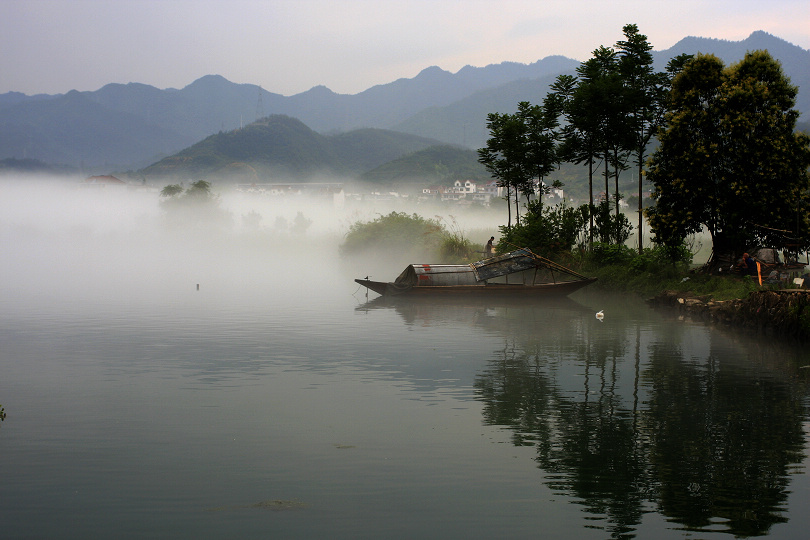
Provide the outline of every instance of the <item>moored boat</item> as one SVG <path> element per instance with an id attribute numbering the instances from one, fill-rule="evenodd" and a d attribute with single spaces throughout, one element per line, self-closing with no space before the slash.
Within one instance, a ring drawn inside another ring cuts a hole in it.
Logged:
<path id="1" fill-rule="evenodd" d="M 383 282 L 366 279 L 354 279 L 357 283 L 383 296 L 412 295 L 473 295 L 477 294 L 526 296 L 567 295 L 596 281 L 596 278 L 589 278 L 533 253 L 526 247 L 514 251 L 465 265 L 410 264 L 393 282 Z"/>

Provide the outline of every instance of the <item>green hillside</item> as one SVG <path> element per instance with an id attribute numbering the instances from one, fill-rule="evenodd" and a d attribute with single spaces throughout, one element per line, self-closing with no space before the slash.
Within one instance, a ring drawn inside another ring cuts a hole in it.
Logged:
<path id="1" fill-rule="evenodd" d="M 444 183 L 458 179 L 488 180 L 491 176 L 479 162 L 477 152 L 450 145 L 438 145 L 417 151 L 384 164 L 362 175 L 361 179 L 367 182 L 376 183 L 386 183 L 415 181 L 431 183 Z"/>
<path id="2" fill-rule="evenodd" d="M 139 171 L 143 176 L 176 179 L 212 179 L 238 181 L 264 181 L 293 178 L 303 180 L 320 175 L 336 175 L 346 177 L 355 177 L 386 162 L 411 152 L 432 146 L 435 141 L 418 136 L 377 129 L 362 129 L 336 135 L 320 135 L 298 120 L 284 115 L 273 115 L 255 122 L 241 129 L 215 134 L 196 144 Z"/>

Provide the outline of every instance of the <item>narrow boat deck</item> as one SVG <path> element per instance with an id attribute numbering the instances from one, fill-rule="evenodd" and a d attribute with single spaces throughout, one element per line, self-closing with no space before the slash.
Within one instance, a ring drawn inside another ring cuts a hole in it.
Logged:
<path id="1" fill-rule="evenodd" d="M 546 295 L 568 295 L 596 281 L 596 277 L 583 280 L 538 284 L 532 285 L 497 283 L 484 283 L 473 285 L 420 285 L 409 287 L 401 287 L 391 282 L 381 282 L 362 279 L 354 279 L 357 283 L 383 296 L 416 295 L 511 295 L 519 296 Z"/>

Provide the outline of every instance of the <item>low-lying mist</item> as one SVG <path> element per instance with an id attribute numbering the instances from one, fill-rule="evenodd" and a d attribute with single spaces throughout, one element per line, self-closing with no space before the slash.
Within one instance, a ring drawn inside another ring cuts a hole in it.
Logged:
<path id="1" fill-rule="evenodd" d="M 407 263 L 442 261 L 412 259 L 413 254 L 379 253 L 369 252 L 351 257 L 341 257 L 338 250 L 352 222 L 372 220 L 395 210 L 438 219 L 452 230 L 483 244 L 490 234 L 497 235 L 497 217 L 494 212 L 446 207 L 423 207 L 402 199 L 363 201 L 294 195 L 276 196 L 248 193 L 212 186 L 218 200 L 216 213 L 187 216 L 172 212 L 161 203 L 160 189 L 145 187 L 86 187 L 72 179 L 37 179 L 26 177 L 0 180 L 0 245 L 3 255 L 0 270 L 1 305 L 7 310 L 61 299 L 67 305 L 81 298 L 113 303 L 163 301 L 177 291 L 216 290 L 220 294 L 303 294 L 305 299 L 307 286 L 317 280 L 320 286 L 355 288 L 352 278 L 370 275 L 379 280 L 393 280 Z"/>

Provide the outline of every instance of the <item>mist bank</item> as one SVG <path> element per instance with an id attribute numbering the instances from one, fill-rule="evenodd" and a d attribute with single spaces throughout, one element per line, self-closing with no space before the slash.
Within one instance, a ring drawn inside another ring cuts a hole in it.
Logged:
<path id="1" fill-rule="evenodd" d="M 0 271 L 0 303 L 4 308 L 16 310 L 57 304 L 69 309 L 74 299 L 90 296 L 113 307 L 164 301 L 168 298 L 189 300 L 185 293 L 196 292 L 197 285 L 207 294 L 256 296 L 257 301 L 272 302 L 273 295 L 288 294 L 307 299 L 307 284 L 314 280 L 345 288 L 349 295 L 356 287 L 352 279 L 369 275 L 392 280 L 406 264 L 417 262 L 441 262 L 399 258 L 395 255 L 370 252 L 354 257 L 339 257 L 339 247 L 352 223 L 370 220 L 393 211 L 418 213 L 443 220 L 451 227 L 482 238 L 497 229 L 499 215 L 489 210 L 455 208 L 440 216 L 434 208 L 418 207 L 406 199 L 347 201 L 337 205 L 334 200 L 310 196 L 270 197 L 230 190 L 212 190 L 217 200 L 217 219 L 176 219 L 161 204 L 160 189 L 149 185 L 138 189 L 95 189 L 83 187 L 73 178 L 7 178 L 0 183 L 0 247 L 4 255 Z"/>

